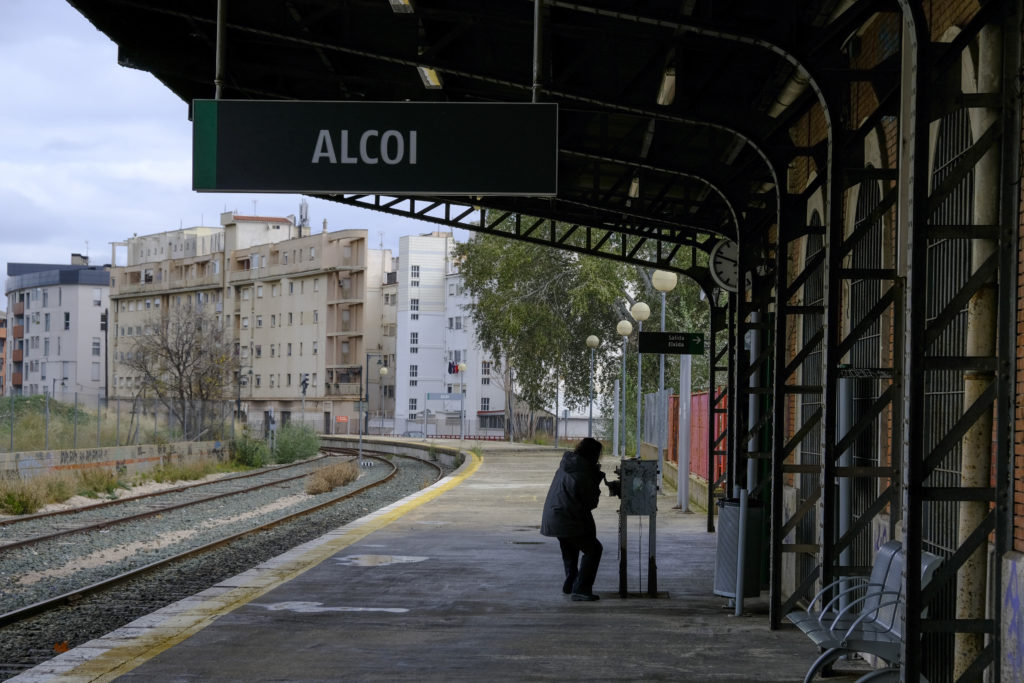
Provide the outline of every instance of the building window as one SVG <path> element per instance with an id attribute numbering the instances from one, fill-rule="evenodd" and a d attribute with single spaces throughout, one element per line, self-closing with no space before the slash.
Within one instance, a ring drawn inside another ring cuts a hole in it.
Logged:
<path id="1" fill-rule="evenodd" d="M 101 339 L 98 337 L 93 337 L 91 347 L 92 351 L 92 355 L 97 357 L 101 355 Z"/>
<path id="2" fill-rule="evenodd" d="M 276 321 L 277 323 L 276 314 L 271 314 L 270 321 L 270 327 L 272 328 L 276 327 Z"/>
<path id="3" fill-rule="evenodd" d="M 318 353 L 318 342 L 313 340 L 312 345 L 312 355 L 317 355 Z"/>
<path id="4" fill-rule="evenodd" d="M 319 278 L 317 278 L 313 280 L 313 291 L 318 293 L 319 289 Z"/>
<path id="5" fill-rule="evenodd" d="M 417 398 L 410 398 L 409 400 L 408 409 L 411 413 L 417 410 Z"/>
<path id="6" fill-rule="evenodd" d="M 102 302 L 101 297 L 101 288 L 93 288 L 92 292 L 93 294 L 92 298 L 92 302 L 94 306 L 101 306 Z M 46 297 L 44 291 L 44 298 L 43 305 L 46 306 Z"/>
<path id="7" fill-rule="evenodd" d="M 242 291 L 242 300 L 246 301 L 250 299 L 250 293 L 249 288 L 244 288 Z"/>
<path id="8" fill-rule="evenodd" d="M 257 358 L 261 358 L 262 356 L 262 345 L 257 344 L 256 346 L 255 344 L 255 357 Z"/>
<path id="9" fill-rule="evenodd" d="M 257 298 L 262 298 L 263 296 L 263 287 L 264 286 L 260 285 L 257 288 Z"/>
<path id="10" fill-rule="evenodd" d="M 418 332 L 411 332 L 410 335 L 410 345 L 414 346 L 419 344 L 418 343 Z"/>
<path id="11" fill-rule="evenodd" d="M 461 330 L 462 328 L 462 323 L 463 319 L 462 316 L 459 316 L 455 318 L 455 329 L 457 330 Z"/>
<path id="12" fill-rule="evenodd" d="M 448 319 L 448 329 L 453 329 L 454 327 L 454 318 L 450 317 Z"/>
<path id="13" fill-rule="evenodd" d="M 290 343 L 287 343 L 287 354 L 288 356 L 292 356 L 292 343 L 288 342 Z"/>
<path id="14" fill-rule="evenodd" d="M 318 324 L 319 320 L 318 310 L 314 310 L 313 313 L 313 322 L 314 324 Z"/>
<path id="15" fill-rule="evenodd" d="M 70 312 L 64 312 L 64 330 L 70 330 L 70 326 L 71 322 Z"/>
<path id="16" fill-rule="evenodd" d="M 49 330 L 50 332 L 50 313 L 45 313 L 44 316 L 44 331 L 48 332 Z"/>
<path id="17" fill-rule="evenodd" d="M 293 321 L 293 314 L 294 313 L 290 312 L 288 314 L 288 324 L 289 326 L 292 325 Z"/>
<path id="18" fill-rule="evenodd" d="M 417 377 L 418 377 L 418 365 L 411 365 L 410 364 L 408 373 L 410 378 Z"/>
<path id="19" fill-rule="evenodd" d="M 490 381 L 490 377 L 485 377 L 481 378 L 481 385 L 489 385 Z"/>
<path id="20" fill-rule="evenodd" d="M 491 361 L 482 361 L 481 363 L 480 376 L 489 376 L 491 369 Z"/>
<path id="21" fill-rule="evenodd" d="M 490 401 L 489 397 L 481 397 L 480 410 L 483 411 L 490 411 L 489 402 Z"/>
<path id="22" fill-rule="evenodd" d="M 256 327 L 262 327 L 263 325 L 262 315 L 257 315 L 256 318 Z"/>
<path id="23" fill-rule="evenodd" d="M 91 381 L 100 381 L 100 362 L 92 362 L 91 365 Z"/>
<path id="24" fill-rule="evenodd" d="M 412 298 L 414 299 L 410 299 L 410 310 L 413 311 L 419 311 L 419 299 L 417 298 Z"/>
<path id="25" fill-rule="evenodd" d="M 249 325 L 249 318 L 247 317 L 243 317 L 242 320 L 242 328 L 244 329 L 248 329 Z"/>
<path id="26" fill-rule="evenodd" d="M 289 289 L 289 295 L 295 294 L 294 293 L 294 285 L 293 281 L 288 283 Z"/>
<path id="27" fill-rule="evenodd" d="M 255 386 L 257 387 L 261 387 L 261 375 L 257 374 L 255 376 Z"/>

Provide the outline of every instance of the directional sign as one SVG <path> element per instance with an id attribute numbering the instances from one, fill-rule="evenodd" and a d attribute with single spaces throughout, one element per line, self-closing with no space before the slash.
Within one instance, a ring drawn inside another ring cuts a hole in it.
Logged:
<path id="1" fill-rule="evenodd" d="M 639 337 L 639 353 L 678 354 L 676 355 L 702 355 L 704 351 L 704 335 L 700 333 L 653 332 L 640 332 Z"/>
<path id="2" fill-rule="evenodd" d="M 427 400 L 449 400 L 462 401 L 463 395 L 459 393 L 427 393 Z"/>
<path id="3" fill-rule="evenodd" d="M 196 100 L 193 104 L 193 189 L 197 191 L 238 192 L 502 195 L 552 196 L 557 195 L 558 109 L 555 103 L 489 103 L 215 100 Z"/>

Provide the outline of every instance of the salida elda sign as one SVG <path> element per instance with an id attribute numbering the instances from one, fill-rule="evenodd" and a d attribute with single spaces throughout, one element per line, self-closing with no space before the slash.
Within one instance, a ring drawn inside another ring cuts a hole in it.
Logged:
<path id="1" fill-rule="evenodd" d="M 558 111 L 556 103 L 307 102 L 244 100 L 196 100 L 193 104 L 193 190 L 215 192 L 354 193 L 414 195 L 507 195 L 552 196 L 557 195 Z"/>

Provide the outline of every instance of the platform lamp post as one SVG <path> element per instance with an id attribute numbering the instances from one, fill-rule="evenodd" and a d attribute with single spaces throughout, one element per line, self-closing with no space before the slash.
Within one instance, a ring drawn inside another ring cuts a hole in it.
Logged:
<path id="1" fill-rule="evenodd" d="M 595 351 L 600 342 L 599 338 L 595 335 L 589 335 L 586 339 L 586 344 L 590 349 L 590 380 L 589 403 L 588 437 L 592 437 L 593 409 L 593 398 Z"/>
<path id="2" fill-rule="evenodd" d="M 635 457 L 640 458 L 640 447 L 642 435 L 641 413 L 642 387 L 642 354 L 638 354 L 637 391 L 636 414 L 636 448 Z M 630 309 L 630 314 L 638 324 L 638 335 L 642 333 L 642 323 L 650 317 L 650 309 L 648 305 L 642 302 L 636 302 Z"/>
<path id="3" fill-rule="evenodd" d="M 660 332 L 665 333 L 666 317 L 666 294 L 674 289 L 679 279 L 676 274 L 668 271 L 656 270 L 652 276 L 652 283 L 655 289 L 661 293 L 661 309 Z M 667 428 L 659 436 L 658 475 L 657 482 L 659 491 L 662 487 L 663 457 L 662 441 L 667 448 Z M 664 389 L 665 361 L 664 352 L 658 356 L 660 361 L 659 378 L 659 397 L 663 395 Z M 680 392 L 679 400 L 683 401 L 683 396 Z"/>
<path id="4" fill-rule="evenodd" d="M 379 371 L 380 377 L 379 388 L 380 386 L 380 405 L 381 413 L 380 434 L 383 434 L 384 420 L 385 416 L 384 405 L 384 380 L 388 373 L 388 369 L 386 365 L 380 367 Z"/>
<path id="5" fill-rule="evenodd" d="M 626 416 L 626 388 L 627 368 L 626 357 L 628 338 L 632 331 L 632 324 L 626 320 L 622 320 L 617 323 L 616 331 L 622 338 L 622 389 L 620 437 L 620 441 L 621 449 L 616 450 L 618 455 L 625 456 L 625 446 L 626 440 L 625 436 L 626 428 L 625 422 Z"/>

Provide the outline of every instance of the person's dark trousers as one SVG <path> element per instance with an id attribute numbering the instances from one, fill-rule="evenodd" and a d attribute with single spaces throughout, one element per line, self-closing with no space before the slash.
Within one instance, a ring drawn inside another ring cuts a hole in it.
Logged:
<path id="1" fill-rule="evenodd" d="M 596 537 L 558 537 L 566 576 L 566 580 L 563 586 L 563 592 L 591 595 L 603 551 L 603 547 Z M 583 553 L 582 561 L 578 556 Z"/>

